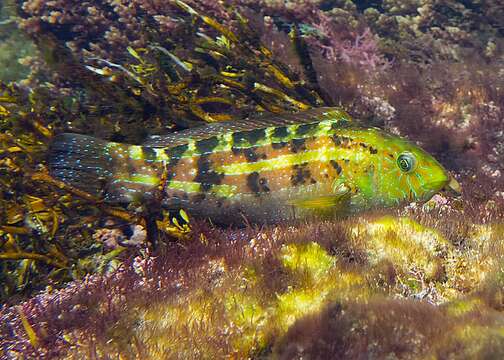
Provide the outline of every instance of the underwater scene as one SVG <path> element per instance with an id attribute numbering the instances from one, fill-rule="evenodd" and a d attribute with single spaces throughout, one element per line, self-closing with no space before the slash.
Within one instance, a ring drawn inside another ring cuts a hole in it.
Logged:
<path id="1" fill-rule="evenodd" d="M 0 359 L 504 359 L 504 1 L 493 0 L 0 0 Z"/>

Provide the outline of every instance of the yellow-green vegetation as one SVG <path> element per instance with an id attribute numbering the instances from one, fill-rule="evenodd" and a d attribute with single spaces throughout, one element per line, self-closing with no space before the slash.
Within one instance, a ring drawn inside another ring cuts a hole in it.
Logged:
<path id="1" fill-rule="evenodd" d="M 363 279 L 359 275 L 343 271 L 337 265 L 337 258 L 330 255 L 315 242 L 303 244 L 289 244 L 281 247 L 276 257 L 278 262 L 271 276 L 281 275 L 286 278 L 280 289 L 269 289 L 266 285 L 269 280 L 260 265 L 261 259 L 248 259 L 249 264 L 245 264 L 235 269 L 229 269 L 222 259 L 210 261 L 201 271 L 209 276 L 205 285 L 199 283 L 190 291 L 152 305 L 136 309 L 137 316 L 133 319 L 126 316 L 128 320 L 140 325 L 132 329 L 134 337 L 148 346 L 144 349 L 149 358 L 190 358 L 200 356 L 211 358 L 226 356 L 230 348 L 239 359 L 265 350 L 274 338 L 283 335 L 296 320 L 306 315 L 319 312 L 325 304 L 336 299 L 361 298 L 365 292 Z"/>
<path id="2" fill-rule="evenodd" d="M 241 256 L 202 256 L 203 262 L 175 280 L 179 290 L 166 297 L 152 298 L 149 302 L 131 301 L 108 336 L 96 343 L 98 354 L 119 354 L 149 359 L 166 358 L 251 358 L 274 354 L 279 358 L 295 358 L 304 354 L 312 355 L 325 352 L 337 356 L 357 357 L 359 353 L 374 353 L 378 357 L 411 355 L 415 358 L 433 358 L 451 354 L 456 358 L 480 357 L 486 354 L 504 352 L 504 338 L 502 248 L 502 225 L 468 225 L 472 230 L 467 233 L 466 246 L 456 246 L 447 240 L 441 225 L 427 226 L 410 217 L 370 216 L 362 218 L 292 227 L 268 229 L 255 233 L 246 244 L 240 244 Z M 471 256 L 474 246 L 479 246 L 479 256 Z M 367 340 L 367 345 L 359 345 L 361 337 Z M 478 269 L 479 275 L 475 276 L 469 269 Z M 137 344 L 126 347 L 120 345 L 133 342 Z M 228 245 L 228 251 L 235 251 L 233 245 Z M 443 221 L 457 222 L 454 217 Z M 83 349 L 73 354 L 78 358 Z"/>
<path id="3" fill-rule="evenodd" d="M 423 226 L 409 218 L 396 218 L 389 216 L 372 220 L 373 221 L 361 220 L 352 230 L 352 238 L 366 253 L 371 264 L 376 264 L 388 260 L 404 273 L 419 271 L 423 273 L 428 279 L 439 275 L 441 255 L 450 249 L 450 245 L 438 231 Z"/>
<path id="4" fill-rule="evenodd" d="M 309 276 L 308 281 L 313 283 L 328 273 L 335 265 L 336 259 L 328 254 L 316 243 L 307 243 L 309 244 L 299 245 L 292 244 L 284 245 L 281 249 L 281 260 L 283 265 L 290 270 L 296 272 Z"/>
<path id="5" fill-rule="evenodd" d="M 21 8 L 23 3 L 10 0 L 1 3 L 3 12 L 0 21 L 0 39 L 7 39 L 0 46 L 0 141 L 0 303 L 16 295 L 27 297 L 51 283 L 60 287 L 89 273 L 95 273 L 107 268 L 112 257 L 106 254 L 129 241 L 123 230 L 124 226 L 154 229 L 144 243 L 155 244 L 173 238 L 185 238 L 189 231 L 181 214 L 161 214 L 142 204 L 132 204 L 128 209 L 106 206 L 89 194 L 50 177 L 46 165 L 48 148 L 55 134 L 66 131 L 85 133 L 105 139 L 140 144 L 150 135 L 166 133 L 211 122 L 239 118 L 264 112 L 284 112 L 324 105 L 318 88 L 304 86 L 308 83 L 275 59 L 243 16 L 233 11 L 228 14 L 235 19 L 237 27 L 232 30 L 180 1 L 165 3 L 174 11 L 175 21 L 181 25 L 173 39 L 157 29 L 144 29 L 151 34 L 158 33 L 146 47 L 127 47 L 119 49 L 120 58 L 92 57 L 83 61 L 74 57 L 67 41 L 61 43 L 45 32 L 35 36 L 34 43 L 27 42 L 16 27 L 25 13 Z M 35 43 L 38 52 L 29 69 L 30 74 L 19 70 L 17 59 L 34 53 Z M 119 261 L 139 249 L 130 247 L 118 257 Z M 24 79 L 22 85 L 10 81 Z M 223 195 L 231 190 L 222 186 Z M 53 16 L 63 15 L 55 10 Z"/>
<path id="6" fill-rule="evenodd" d="M 84 358 L 157 359 L 324 358 L 431 359 L 504 358 L 504 224 L 498 164 L 502 164 L 502 81 L 492 67 L 477 67 L 461 58 L 454 68 L 422 68 L 396 66 L 382 79 L 371 80 L 387 71 L 368 64 L 369 73 L 310 57 L 319 48 L 310 48 L 295 25 L 287 36 L 281 29 L 270 42 L 281 46 L 269 50 L 260 40 L 277 25 L 255 33 L 256 22 L 233 7 L 222 9 L 222 24 L 191 2 L 172 1 L 130 2 L 134 9 L 146 9 L 145 17 L 130 16 L 126 2 L 106 1 L 97 8 L 71 1 L 6 1 L 1 4 L 31 7 L 23 22 L 36 42 L 40 56 L 31 63 L 29 78 L 21 84 L 0 82 L 0 302 L 10 302 L 0 310 L 0 358 Z M 392 215 L 368 214 L 354 218 L 261 228 L 217 229 L 207 223 L 189 222 L 188 214 L 163 212 L 154 204 L 132 204 L 125 208 L 107 206 L 91 195 L 49 177 L 45 164 L 47 151 L 54 135 L 68 130 L 112 141 L 140 144 L 149 136 L 234 118 L 244 118 L 265 112 L 280 113 L 342 103 L 357 117 L 392 128 L 435 150 L 468 189 L 458 204 L 432 202 L 424 209 L 413 207 Z M 0 64 L 10 64 L 0 70 L 0 77 L 9 80 L 26 76 L 10 54 L 29 55 L 32 48 L 15 29 L 15 23 L 0 17 Z M 79 18 L 106 19 L 101 38 L 112 43 L 85 56 L 96 38 L 73 42 L 84 28 Z M 144 40 L 124 46 L 125 30 L 138 32 Z M 171 8 L 170 16 L 146 15 L 159 5 Z M 290 54 L 289 65 L 280 62 L 271 50 Z M 154 25 L 163 19 L 176 25 L 173 32 Z"/>

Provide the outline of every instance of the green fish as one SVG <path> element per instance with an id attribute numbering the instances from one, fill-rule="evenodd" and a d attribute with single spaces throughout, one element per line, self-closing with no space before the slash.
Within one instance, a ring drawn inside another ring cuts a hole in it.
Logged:
<path id="1" fill-rule="evenodd" d="M 196 217 L 209 219 L 220 224 L 275 223 L 312 217 L 354 214 L 368 209 L 393 207 L 405 202 L 426 201 L 439 191 L 450 188 L 460 193 L 460 186 L 436 159 L 414 144 L 377 128 L 363 127 L 339 108 L 317 108 L 303 112 L 216 123 L 163 136 L 155 136 L 142 145 L 130 145 L 104 141 L 92 137 L 74 134 L 62 134 L 56 137 L 51 145 L 48 164 L 52 176 L 111 203 L 157 203 L 168 209 L 184 209 Z"/>

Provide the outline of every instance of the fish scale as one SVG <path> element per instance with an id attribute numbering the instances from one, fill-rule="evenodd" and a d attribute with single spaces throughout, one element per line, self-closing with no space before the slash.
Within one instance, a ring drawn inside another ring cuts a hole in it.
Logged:
<path id="1" fill-rule="evenodd" d="M 232 186 L 238 189 L 238 193 L 251 193 L 266 192 L 277 189 L 257 185 L 255 181 L 252 181 L 246 177 L 251 174 L 255 177 L 260 174 L 259 179 L 276 178 L 281 178 L 282 174 L 274 170 L 279 169 L 292 177 L 293 167 L 303 163 L 320 162 L 320 157 L 338 158 L 338 149 L 333 145 L 320 151 L 319 145 L 330 142 L 328 136 L 294 137 L 289 134 L 281 138 L 277 137 L 268 142 L 262 137 L 255 137 L 256 141 L 250 141 L 245 145 L 240 141 L 240 147 L 236 146 L 236 142 L 227 145 L 230 150 L 222 150 L 222 144 L 214 141 L 205 140 L 205 152 L 200 152 L 189 157 L 182 155 L 174 165 L 168 168 L 167 172 L 175 175 L 170 179 L 181 182 L 198 183 L 203 186 L 205 192 L 212 192 L 212 188 L 220 189 L 219 185 Z M 282 187 L 295 186 L 292 181 Z M 272 145 L 284 143 L 284 147 L 276 147 Z M 303 140 L 302 143 L 295 144 L 295 140 Z M 188 179 L 190 174 L 194 174 L 193 179 Z M 171 189 L 170 182 L 165 187 Z M 205 161 L 201 162 L 201 157 L 205 157 Z M 196 142 L 196 149 L 201 148 Z M 179 182 L 176 189 L 180 189 Z M 263 191 L 256 190 L 263 187 Z M 237 137 L 245 134 L 239 133 Z M 272 177 L 271 172 L 276 173 Z M 221 149 L 216 150 L 219 145 Z M 207 146 L 211 143 L 212 147 Z"/>
<path id="2" fill-rule="evenodd" d="M 405 201 L 428 199 L 450 181 L 449 175 L 435 159 L 414 144 L 375 128 L 365 128 L 338 108 L 318 108 L 299 113 L 213 124 L 168 135 L 154 137 L 142 145 L 129 145 L 107 142 L 79 135 L 65 134 L 56 139 L 52 148 L 58 161 L 49 162 L 51 169 L 59 178 L 85 190 L 103 197 L 106 201 L 119 203 L 157 201 L 167 208 L 184 208 L 196 216 L 209 218 L 216 222 L 239 223 L 245 217 L 249 222 L 269 223 L 332 214 L 348 214 L 379 206 L 394 206 Z M 399 158 L 405 154 L 414 160 L 415 170 L 405 173 L 398 165 Z M 70 162 L 84 156 L 86 166 L 80 167 Z M 79 172 L 86 174 L 87 183 L 80 183 L 78 178 Z M 94 173 L 101 181 L 89 181 Z M 92 153 L 92 160 L 86 157 Z"/>

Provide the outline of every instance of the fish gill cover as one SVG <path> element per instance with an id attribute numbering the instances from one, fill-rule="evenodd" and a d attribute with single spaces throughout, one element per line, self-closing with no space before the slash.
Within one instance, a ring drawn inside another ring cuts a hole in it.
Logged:
<path id="1" fill-rule="evenodd" d="M 8 358 L 286 358 L 467 358 L 502 357 L 504 350 L 503 282 L 504 222 L 504 60 L 503 41 L 504 5 L 499 1 L 476 2 L 443 0 L 387 1 L 131 1 L 10 1 L 2 1 L 0 68 L 0 279 L 0 358 Z M 151 134 L 164 134 L 209 123 L 268 113 L 292 112 L 320 106 L 341 106 L 354 118 L 416 142 L 439 160 L 460 182 L 464 191 L 459 199 L 441 193 L 428 202 L 344 219 L 264 227 L 222 228 L 189 217 L 186 212 L 167 213 L 152 204 L 134 203 L 122 208 L 105 204 L 93 196 L 47 175 L 47 149 L 54 135 L 71 131 L 112 141 L 140 144 Z"/>

